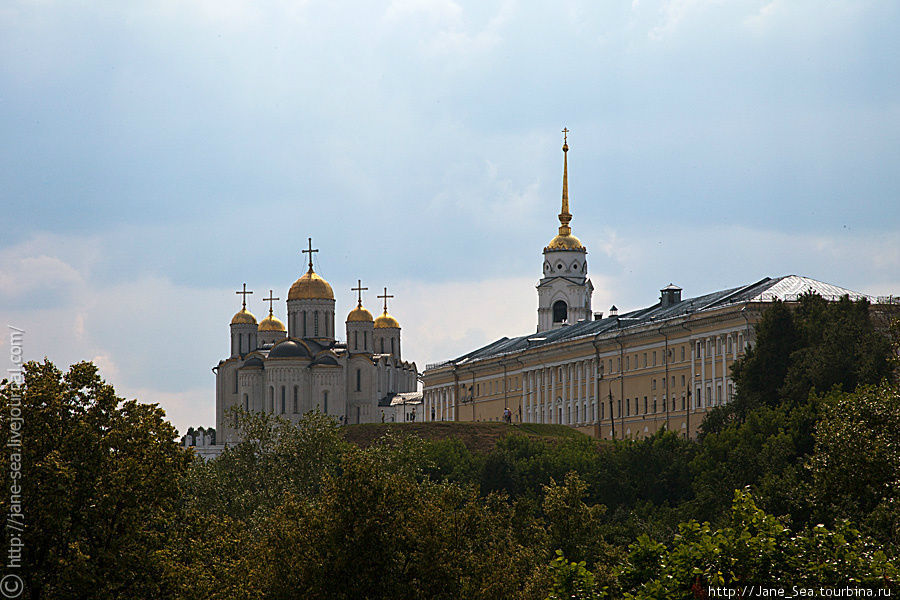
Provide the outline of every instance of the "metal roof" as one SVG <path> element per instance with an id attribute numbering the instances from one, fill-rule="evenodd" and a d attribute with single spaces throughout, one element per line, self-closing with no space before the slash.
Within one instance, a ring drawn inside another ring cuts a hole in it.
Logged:
<path id="1" fill-rule="evenodd" d="M 618 329 L 622 326 L 632 327 L 719 308 L 739 303 L 753 302 L 794 301 L 803 293 L 814 292 L 830 300 L 846 295 L 854 300 L 865 298 L 872 302 L 876 301 L 873 297 L 809 278 L 792 275 L 775 278 L 767 277 L 757 282 L 682 300 L 665 307 L 660 302 L 648 307 L 593 321 L 583 321 L 573 325 L 566 325 L 555 329 L 512 338 L 504 337 L 489 344 L 452 360 L 427 366 L 426 370 L 454 363 L 460 365 L 494 356 L 525 350 L 530 348 Z M 671 284 L 666 289 L 681 289 Z"/>

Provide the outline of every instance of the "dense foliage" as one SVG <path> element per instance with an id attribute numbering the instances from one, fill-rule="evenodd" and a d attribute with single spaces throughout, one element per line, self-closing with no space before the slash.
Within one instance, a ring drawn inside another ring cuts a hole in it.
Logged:
<path id="1" fill-rule="evenodd" d="M 159 408 L 117 398 L 90 364 L 78 364 L 64 374 L 48 363 L 28 363 L 23 387 L 5 381 L 0 390 L 5 420 L 18 396 L 24 413 L 23 501 L 29 526 L 26 585 L 31 598 L 145 598 L 264 599 L 295 598 L 690 598 L 705 595 L 705 586 L 759 582 L 838 586 L 852 582 L 894 587 L 898 577 L 897 549 L 900 538 L 900 392 L 891 377 L 897 362 L 888 337 L 873 327 L 865 303 L 828 303 L 808 295 L 795 311 L 778 303 L 762 317 L 754 348 L 733 368 L 738 390 L 735 402 L 712 412 L 697 443 L 664 431 L 640 441 L 599 442 L 578 436 L 546 437 L 509 434 L 487 452 L 471 451 L 458 440 L 426 441 L 389 435 L 364 448 L 346 442 L 334 420 L 310 412 L 297 427 L 267 416 L 237 413 L 244 441 L 205 463 L 180 446 Z M 0 499 L 1 510 L 9 511 L 9 497 Z"/>

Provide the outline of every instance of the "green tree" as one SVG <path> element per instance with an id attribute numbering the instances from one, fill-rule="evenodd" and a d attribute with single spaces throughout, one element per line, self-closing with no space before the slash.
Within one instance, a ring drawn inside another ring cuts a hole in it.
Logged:
<path id="1" fill-rule="evenodd" d="M 868 533 L 895 547 L 900 547 L 900 436 L 900 390 L 894 385 L 860 387 L 855 393 L 835 392 L 825 397 L 823 414 L 815 435 L 815 450 L 809 461 L 812 477 L 811 496 L 818 518 L 831 522 L 841 519 L 850 519 L 862 525 Z"/>
<path id="2" fill-rule="evenodd" d="M 100 377 L 92 363 L 75 363 L 65 375 L 47 360 L 24 364 L 24 382 L 21 386 L 5 380 L 0 387 L 3 429 L 10 433 L 10 410 L 15 406 L 21 409 L 21 486 L 27 533 L 24 561 L 27 591 L 31 598 L 79 598 L 166 597 L 170 594 L 163 584 L 165 569 L 162 554 L 169 541 L 169 531 L 179 493 L 178 482 L 192 459 L 175 441 L 177 433 L 158 406 L 123 400 Z M 10 453 L 1 453 L 2 471 L 9 472 Z M 9 511 L 9 495 L 0 498 L 0 511 Z"/>

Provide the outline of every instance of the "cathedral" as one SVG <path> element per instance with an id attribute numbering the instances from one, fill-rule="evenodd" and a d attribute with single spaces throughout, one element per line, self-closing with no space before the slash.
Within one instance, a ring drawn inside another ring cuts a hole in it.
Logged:
<path id="1" fill-rule="evenodd" d="M 246 297 L 253 293 L 244 287 L 237 294 L 243 296 L 242 307 L 230 321 L 230 355 L 213 369 L 216 376 L 216 429 L 218 446 L 238 442 L 233 407 L 250 412 L 263 412 L 297 422 L 304 413 L 317 409 L 344 424 L 370 423 L 396 419 L 401 404 L 405 414 L 409 404 L 416 402 L 417 372 L 415 363 L 401 360 L 401 324 L 387 311 L 387 289 L 378 297 L 384 300 L 383 312 L 376 318 L 363 306 L 361 281 L 352 291 L 358 292 L 357 305 L 347 315 L 345 322 L 346 341 L 338 341 L 335 326 L 335 297 L 331 285 L 313 270 L 313 250 L 311 238 L 308 249 L 302 251 L 309 254 L 308 270 L 289 289 L 286 302 L 287 326 L 274 315 L 274 302 L 280 300 L 269 293 L 269 315 L 259 322 L 247 308 Z"/>

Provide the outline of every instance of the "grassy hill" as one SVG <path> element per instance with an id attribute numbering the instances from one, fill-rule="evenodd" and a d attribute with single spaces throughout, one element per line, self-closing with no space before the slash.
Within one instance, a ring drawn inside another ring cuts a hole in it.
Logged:
<path id="1" fill-rule="evenodd" d="M 510 434 L 519 434 L 531 437 L 555 439 L 578 437 L 588 437 L 574 429 L 561 425 L 531 424 L 532 423 L 510 425 L 503 423 L 479 422 L 472 423 L 462 422 L 431 422 L 427 423 L 395 423 L 350 425 L 342 429 L 346 440 L 365 448 L 389 432 L 395 435 L 411 435 L 427 440 L 437 440 L 451 438 L 460 439 L 470 451 L 487 452 L 503 437 Z"/>

